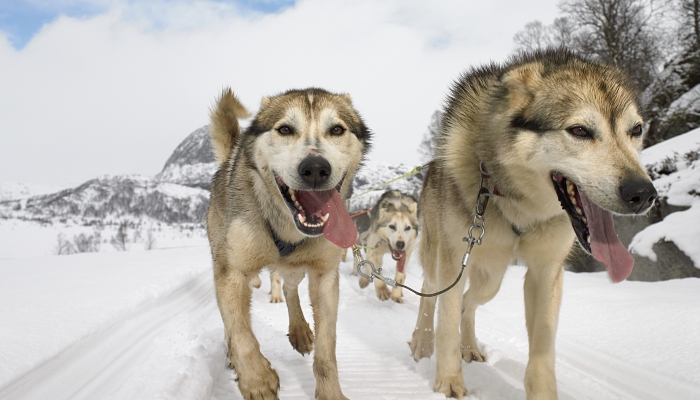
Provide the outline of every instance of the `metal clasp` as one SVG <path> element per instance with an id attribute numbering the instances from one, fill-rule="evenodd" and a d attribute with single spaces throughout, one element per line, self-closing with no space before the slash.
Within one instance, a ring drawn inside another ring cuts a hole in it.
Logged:
<path id="1" fill-rule="evenodd" d="M 354 244 L 352 247 L 353 254 L 358 263 L 357 267 L 356 267 L 358 274 L 371 282 L 376 278 L 382 281 L 388 285 L 395 288 L 397 284 L 395 280 L 381 275 L 381 268 L 376 268 L 374 264 L 370 261 L 363 258 L 361 252 L 360 247 Z M 364 265 L 369 265 L 371 270 L 370 275 L 365 274 L 362 270 Z"/>

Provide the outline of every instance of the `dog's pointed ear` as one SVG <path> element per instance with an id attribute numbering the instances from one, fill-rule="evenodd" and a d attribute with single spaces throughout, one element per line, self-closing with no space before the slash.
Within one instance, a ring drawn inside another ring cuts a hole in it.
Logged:
<path id="1" fill-rule="evenodd" d="M 343 93 L 338 95 L 349 103 L 352 104 L 352 100 L 350 95 L 348 94 Z"/>
<path id="2" fill-rule="evenodd" d="M 541 88 L 543 81 L 542 76 L 543 66 L 536 63 L 530 63 L 515 68 L 507 72 L 500 80 L 507 89 L 508 105 L 510 109 L 521 109 L 528 105 L 533 98 L 535 93 Z"/>
<path id="3" fill-rule="evenodd" d="M 417 212 L 417 208 L 418 204 L 414 202 L 413 202 L 408 205 L 408 209 L 410 213 L 415 213 Z"/>
<path id="4" fill-rule="evenodd" d="M 270 102 L 271 101 L 270 97 L 263 97 L 261 101 L 260 106 L 261 109 L 266 107 Z"/>

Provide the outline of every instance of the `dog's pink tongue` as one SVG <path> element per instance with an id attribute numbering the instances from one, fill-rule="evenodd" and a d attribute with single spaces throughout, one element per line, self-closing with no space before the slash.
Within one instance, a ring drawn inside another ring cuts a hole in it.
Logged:
<path id="1" fill-rule="evenodd" d="M 605 264 L 611 280 L 615 283 L 625 280 L 630 274 L 634 265 L 634 259 L 629 252 L 620 241 L 616 233 L 612 216 L 610 212 L 601 208 L 592 202 L 581 192 L 579 193 L 586 218 L 587 217 L 591 240 L 591 249 L 595 259 Z"/>
<path id="2" fill-rule="evenodd" d="M 345 208 L 345 207 L 336 189 L 325 191 L 309 191 L 299 192 L 304 198 L 303 207 L 308 210 L 319 210 L 323 213 L 328 213 L 330 218 L 325 222 L 323 232 L 325 237 L 330 241 L 340 247 L 345 248 L 349 248 L 355 243 L 357 236 L 357 229 Z M 310 208 L 306 208 L 309 201 L 315 203 Z"/>
<path id="3" fill-rule="evenodd" d="M 394 250 L 395 254 L 392 254 L 397 261 L 397 271 L 403 273 L 405 266 L 406 257 L 405 256 L 405 251 L 398 251 Z"/>

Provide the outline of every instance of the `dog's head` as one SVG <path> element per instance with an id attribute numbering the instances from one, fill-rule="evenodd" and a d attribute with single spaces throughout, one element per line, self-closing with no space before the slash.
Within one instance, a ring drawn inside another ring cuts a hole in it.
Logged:
<path id="1" fill-rule="evenodd" d="M 642 147 L 643 121 L 640 115 L 635 92 L 622 72 L 614 67 L 584 60 L 566 52 L 535 54 L 531 60 L 513 68 L 503 75 L 502 80 L 508 92 L 509 109 L 516 110 L 510 117 L 510 126 L 518 137 L 519 148 L 529 151 L 523 157 L 529 160 L 528 166 L 551 179 L 553 189 L 570 218 L 578 239 L 584 249 L 606 264 L 613 281 L 624 280 L 631 271 L 633 260 L 625 248 L 620 243 L 614 230 L 611 213 L 622 214 L 644 214 L 650 209 L 657 195 L 649 177 L 640 163 L 638 154 Z"/>
<path id="2" fill-rule="evenodd" d="M 251 157 L 267 188 L 281 194 L 273 201 L 279 207 L 288 209 L 289 220 L 294 223 L 298 231 L 307 236 L 317 236 L 323 234 L 332 242 L 342 247 L 348 247 L 355 242 L 357 232 L 345 209 L 342 200 L 349 192 L 353 176 L 369 146 L 370 132 L 353 106 L 348 95 L 330 93 L 322 89 L 291 90 L 280 95 L 263 99 L 260 110 L 248 131 L 257 137 L 253 144 Z"/>
<path id="3" fill-rule="evenodd" d="M 392 258 L 397 261 L 397 270 L 403 273 L 406 257 L 406 251 L 411 249 L 418 233 L 417 202 L 412 197 L 399 194 L 401 197 L 389 200 L 380 201 L 379 206 L 377 224 L 377 233 L 379 237 L 386 241 L 391 252 Z"/>

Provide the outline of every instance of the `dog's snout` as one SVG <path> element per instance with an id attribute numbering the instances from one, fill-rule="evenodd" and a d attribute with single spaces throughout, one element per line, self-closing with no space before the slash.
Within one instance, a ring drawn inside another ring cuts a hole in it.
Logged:
<path id="1" fill-rule="evenodd" d="M 396 248 L 399 250 L 403 250 L 405 246 L 405 242 L 403 241 L 397 241 L 396 244 Z"/>
<path id="2" fill-rule="evenodd" d="M 646 210 L 652 206 L 658 194 L 651 181 L 640 179 L 623 182 L 623 183 L 620 187 L 621 198 L 625 201 L 630 210 L 635 213 L 639 213 Z"/>
<path id="3" fill-rule="evenodd" d="M 316 186 L 325 183 L 331 175 L 331 165 L 325 158 L 318 156 L 308 156 L 299 164 L 298 171 L 301 178 L 308 184 Z"/>

